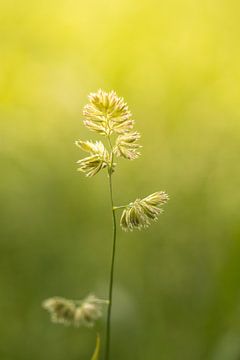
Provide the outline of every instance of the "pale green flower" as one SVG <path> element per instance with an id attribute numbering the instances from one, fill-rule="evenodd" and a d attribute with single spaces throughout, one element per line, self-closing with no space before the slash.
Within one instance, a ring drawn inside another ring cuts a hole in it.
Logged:
<path id="1" fill-rule="evenodd" d="M 137 143 L 141 136 L 138 132 L 130 132 L 125 134 L 117 136 L 117 138 L 116 143 L 114 149 L 114 153 L 119 157 L 123 157 L 127 159 L 131 160 L 135 159 L 140 156 L 140 152 L 137 150 L 142 146 Z"/>
<path id="2" fill-rule="evenodd" d="M 107 300 L 98 299 L 95 295 L 90 295 L 83 300 L 69 300 L 64 298 L 58 297 L 49 298 L 43 302 L 42 306 L 50 313 L 52 322 L 67 325 L 72 325 L 78 327 L 82 325 L 89 327 L 93 326 L 96 320 L 98 320 L 102 315 L 102 304 L 108 304 Z"/>
<path id="3" fill-rule="evenodd" d="M 100 170 L 106 167 L 110 164 L 110 157 L 108 152 L 105 148 L 102 142 L 98 141 L 94 143 L 90 141 L 81 141 L 79 140 L 75 142 L 77 146 L 81 148 L 82 150 L 87 152 L 91 155 L 78 161 L 77 160 L 78 167 L 79 165 L 78 170 L 83 172 L 89 177 L 96 175 Z"/>
<path id="4" fill-rule="evenodd" d="M 95 93 L 91 93 L 88 97 L 90 103 L 84 106 L 83 112 L 84 118 L 85 116 L 84 122 L 85 126 L 91 130 L 107 136 L 115 132 L 119 134 L 129 132 L 133 127 L 134 121 L 126 103 L 125 103 L 123 98 L 117 96 L 114 91 L 107 93 L 100 89 Z"/>
<path id="5" fill-rule="evenodd" d="M 157 220 L 159 214 L 163 211 L 161 206 L 168 201 L 169 197 L 165 192 L 161 191 L 162 192 L 156 192 L 148 196 L 143 199 L 137 199 L 133 202 L 129 204 L 123 212 L 121 217 L 120 224 L 123 230 L 127 231 L 128 230 L 132 231 L 132 230 L 136 229 L 140 230 L 149 226 L 150 224 L 150 220 Z"/>

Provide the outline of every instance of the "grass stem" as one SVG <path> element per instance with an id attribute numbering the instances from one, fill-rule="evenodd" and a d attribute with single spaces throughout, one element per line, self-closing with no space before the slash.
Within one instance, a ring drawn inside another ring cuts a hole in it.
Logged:
<path id="1" fill-rule="evenodd" d="M 110 351 L 111 329 L 111 321 L 112 299 L 113 290 L 114 270 L 115 261 L 116 243 L 116 218 L 114 206 L 113 201 L 112 177 L 113 157 L 112 144 L 109 137 L 108 139 L 111 150 L 111 165 L 108 170 L 109 185 L 110 197 L 112 213 L 113 227 L 113 238 L 112 249 L 111 266 L 110 271 L 109 290 L 109 294 L 108 298 L 109 302 L 107 316 L 106 340 L 105 358 L 105 360 L 109 360 L 110 358 Z"/>

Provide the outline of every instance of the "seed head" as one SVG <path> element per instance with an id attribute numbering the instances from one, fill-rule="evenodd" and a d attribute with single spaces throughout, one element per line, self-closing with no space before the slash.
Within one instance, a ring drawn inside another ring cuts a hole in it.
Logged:
<path id="1" fill-rule="evenodd" d="M 89 327 L 93 326 L 96 320 L 98 320 L 102 315 L 102 304 L 108 304 L 108 301 L 99 299 L 93 295 L 89 295 L 88 297 L 81 301 L 77 301 L 69 300 L 64 298 L 58 297 L 49 298 L 43 302 L 43 308 L 49 312 L 51 316 L 51 321 L 55 323 L 60 323 L 66 325 L 72 325 L 78 327 L 82 325 Z"/>
<path id="2" fill-rule="evenodd" d="M 131 231 L 135 229 L 141 230 L 143 228 L 147 228 L 150 224 L 150 220 L 157 220 L 159 214 L 163 212 L 161 206 L 168 201 L 169 197 L 165 192 L 161 191 L 162 192 L 156 192 L 148 196 L 143 199 L 137 199 L 133 202 L 129 204 L 123 212 L 121 217 L 120 224 L 123 230 L 127 231 L 129 230 Z"/>
<path id="3" fill-rule="evenodd" d="M 116 141 L 116 144 L 114 148 L 114 153 L 119 157 L 123 157 L 130 160 L 133 160 L 140 156 L 140 152 L 137 150 L 142 146 L 137 143 L 136 142 L 140 139 L 141 135 L 137 132 L 131 132 L 121 135 L 119 135 Z"/>
<path id="4" fill-rule="evenodd" d="M 54 323 L 59 323 L 67 325 L 70 325 L 74 320 L 76 308 L 75 304 L 71 301 L 60 297 L 54 297 L 48 299 L 44 301 L 42 305 L 44 309 L 45 309 L 50 313 L 51 317 L 51 321 Z"/>
<path id="5" fill-rule="evenodd" d="M 82 141 L 78 140 L 75 144 L 83 150 L 91 154 L 87 157 L 77 161 L 78 167 L 79 165 L 78 170 L 83 172 L 87 175 L 85 176 L 91 177 L 95 175 L 102 169 L 106 167 L 110 164 L 110 157 L 108 152 L 105 148 L 102 142 L 98 141 L 94 143 L 90 141 Z"/>
<path id="6" fill-rule="evenodd" d="M 92 93 L 88 96 L 89 104 L 85 105 L 83 110 L 83 114 L 85 118 L 84 121 L 85 126 L 91 130 L 99 133 L 103 135 L 107 136 L 115 132 L 119 134 L 129 132 L 133 127 L 134 121 L 126 103 L 125 103 L 123 98 L 117 96 L 114 90 L 108 93 L 103 91 L 104 90 L 99 89 L 96 93 Z"/>
<path id="7" fill-rule="evenodd" d="M 108 304 L 108 301 L 98 299 L 93 295 L 89 295 L 83 302 L 81 306 L 79 306 L 76 310 L 74 322 L 75 326 L 77 326 L 84 325 L 88 327 L 92 327 L 94 324 L 96 320 L 102 316 L 102 304 Z"/>

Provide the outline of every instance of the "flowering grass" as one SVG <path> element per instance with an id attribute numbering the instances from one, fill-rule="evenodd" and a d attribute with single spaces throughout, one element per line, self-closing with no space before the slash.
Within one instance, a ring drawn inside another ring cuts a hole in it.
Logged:
<path id="1" fill-rule="evenodd" d="M 102 315 L 102 304 L 108 304 L 106 332 L 105 355 L 105 360 L 110 360 L 111 330 L 111 321 L 112 301 L 114 278 L 114 272 L 116 249 L 116 217 L 115 212 L 123 208 L 120 224 L 124 231 L 140 230 L 149 226 L 151 222 L 158 220 L 158 215 L 163 212 L 162 207 L 169 199 L 168 195 L 163 191 L 158 191 L 142 199 L 137 199 L 127 205 L 115 206 L 113 199 L 113 192 L 112 177 L 116 169 L 115 157 L 121 157 L 128 160 L 136 160 L 140 155 L 139 149 L 142 147 L 138 142 L 140 138 L 140 134 L 133 130 L 135 122 L 126 102 L 113 91 L 108 93 L 100 89 L 95 93 L 89 94 L 89 104 L 85 105 L 83 111 L 84 119 L 83 123 L 90 130 L 97 133 L 105 138 L 107 145 L 100 141 L 95 142 L 78 140 L 75 143 L 81 150 L 88 153 L 88 156 L 77 161 L 79 171 L 83 172 L 88 178 L 96 175 L 101 171 L 106 169 L 108 174 L 111 208 L 113 223 L 113 236 L 111 265 L 110 269 L 108 299 L 104 300 L 99 299 L 93 295 L 88 296 L 84 301 L 74 301 L 63 298 L 55 297 L 48 299 L 43 302 L 43 307 L 50 312 L 52 322 L 68 325 L 81 326 L 79 325 L 92 326 Z M 95 350 L 94 358 L 98 358 L 99 350 Z M 99 341 L 97 341 L 96 349 L 99 349 Z"/>

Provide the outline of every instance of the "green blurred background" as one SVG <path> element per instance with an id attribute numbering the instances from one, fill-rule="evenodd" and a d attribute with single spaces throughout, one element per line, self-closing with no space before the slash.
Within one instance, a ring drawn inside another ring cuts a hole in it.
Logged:
<path id="1" fill-rule="evenodd" d="M 120 205 L 158 190 L 168 191 L 171 199 L 159 221 L 146 231 L 130 233 L 118 232 L 113 318 L 112 360 L 240 360 L 240 225 L 239 221 L 240 199 L 239 185 L 240 123 L 240 46 L 239 1 L 189 0 L 178 1 L 130 0 L 112 1 L 54 0 L 32 1 L 2 0 L 0 7 L 1 52 L 0 83 L 1 178 L 0 185 L 1 216 L 0 233 L 0 360 L 89 360 L 94 347 L 96 330 L 76 329 L 51 324 L 48 315 L 41 308 L 42 299 L 55 295 L 79 299 L 92 291 L 100 297 L 107 297 L 111 247 L 111 216 L 106 174 L 102 173 L 89 180 L 76 171 L 76 161 L 83 156 L 73 143 L 77 139 L 97 139 L 95 135 L 83 127 L 81 111 L 89 92 L 102 88 L 107 91 L 113 89 L 127 101 L 136 121 L 136 129 L 142 133 L 142 157 L 135 161 L 120 160 L 114 178 L 115 202 Z M 97 325 L 103 336 L 104 321 Z"/>

